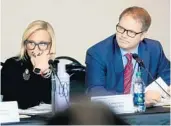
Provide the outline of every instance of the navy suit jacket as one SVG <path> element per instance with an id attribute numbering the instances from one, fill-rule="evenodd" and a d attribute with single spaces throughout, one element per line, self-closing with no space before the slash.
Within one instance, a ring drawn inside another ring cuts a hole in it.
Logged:
<path id="1" fill-rule="evenodd" d="M 90 48 L 88 50 L 86 56 L 86 83 L 88 87 L 88 92 L 92 95 L 108 95 L 119 94 L 123 94 L 124 90 L 124 69 L 121 52 L 116 40 L 116 36 L 112 35 L 106 39 L 96 44 Z M 155 79 L 159 78 L 157 77 L 162 77 L 163 80 L 169 85 L 170 85 L 170 62 L 166 57 L 164 53 L 161 45 L 160 42 L 153 40 L 145 38 L 144 40 L 140 42 L 138 49 L 138 54 L 139 56 L 143 61 L 146 67 Z M 142 74 L 142 78 L 147 87 L 152 81 L 152 80 L 148 74 L 144 69 L 141 70 Z"/>

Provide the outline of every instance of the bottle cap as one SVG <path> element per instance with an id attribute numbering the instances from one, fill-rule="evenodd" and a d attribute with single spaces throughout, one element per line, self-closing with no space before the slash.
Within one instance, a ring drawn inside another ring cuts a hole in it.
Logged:
<path id="1" fill-rule="evenodd" d="M 141 72 L 137 72 L 136 75 L 136 77 L 141 77 Z"/>

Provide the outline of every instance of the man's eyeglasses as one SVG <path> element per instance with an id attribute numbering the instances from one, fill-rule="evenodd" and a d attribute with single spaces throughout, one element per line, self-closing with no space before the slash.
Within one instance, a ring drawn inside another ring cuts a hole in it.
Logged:
<path id="1" fill-rule="evenodd" d="M 126 31 L 127 35 L 132 38 L 133 38 L 138 34 L 145 32 L 143 31 L 139 32 L 135 32 L 130 30 L 128 30 L 124 28 L 118 24 L 116 26 L 116 31 L 122 34 Z"/>
<path id="2" fill-rule="evenodd" d="M 39 49 L 39 50 L 43 51 L 47 50 L 49 46 L 51 43 L 52 42 L 42 42 L 44 41 L 37 43 L 36 42 L 29 40 L 27 40 L 23 43 L 25 43 L 27 49 L 32 50 L 34 50 L 37 45 Z"/>

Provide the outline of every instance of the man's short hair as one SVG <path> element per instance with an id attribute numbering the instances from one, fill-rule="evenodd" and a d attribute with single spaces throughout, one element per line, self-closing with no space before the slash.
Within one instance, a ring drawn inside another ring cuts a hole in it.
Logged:
<path id="1" fill-rule="evenodd" d="M 130 16 L 134 18 L 136 20 L 140 21 L 142 24 L 142 31 L 147 31 L 151 24 L 151 17 L 147 11 L 143 8 L 135 6 L 127 8 L 120 14 L 119 18 L 119 22 L 120 21 L 122 17 L 126 16 Z"/>

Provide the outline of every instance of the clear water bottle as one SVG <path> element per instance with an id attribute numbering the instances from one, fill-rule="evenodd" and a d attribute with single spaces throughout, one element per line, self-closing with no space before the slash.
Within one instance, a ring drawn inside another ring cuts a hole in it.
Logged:
<path id="1" fill-rule="evenodd" d="M 70 91 L 70 77 L 68 73 L 66 71 L 65 64 L 59 63 L 58 65 L 58 69 L 57 76 L 55 76 L 55 86 L 52 87 L 53 91 L 52 89 L 52 113 L 56 113 L 57 112 L 62 111 L 67 108 L 69 107 L 69 99 L 70 95 L 69 97 Z"/>
<path id="2" fill-rule="evenodd" d="M 137 72 L 136 75 L 135 82 L 134 80 L 133 87 L 133 100 L 134 104 L 135 112 L 145 112 L 146 108 L 145 101 L 145 85 L 141 77 L 141 72 Z"/>

